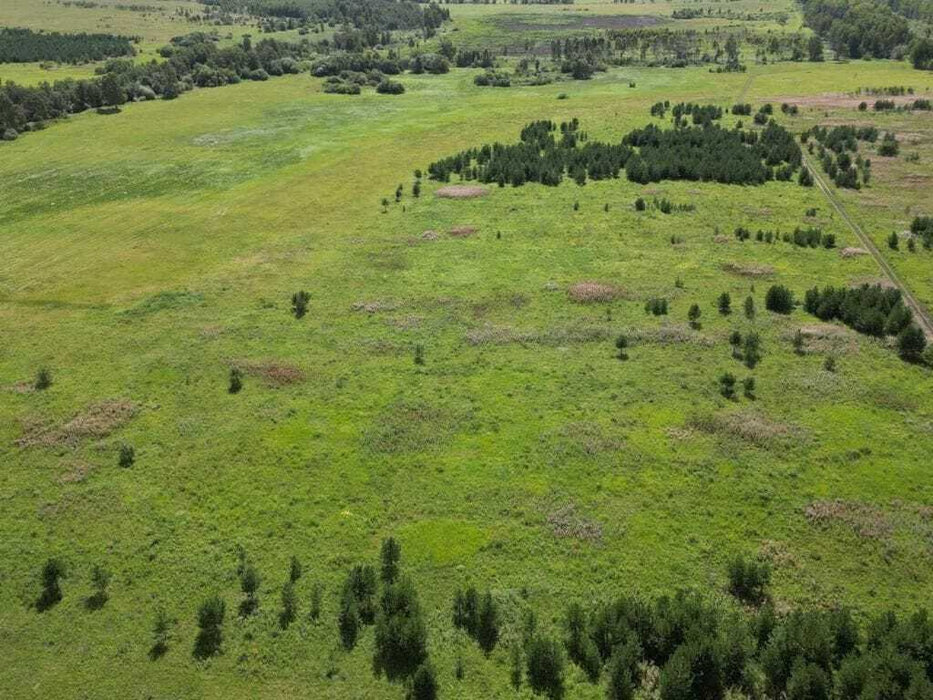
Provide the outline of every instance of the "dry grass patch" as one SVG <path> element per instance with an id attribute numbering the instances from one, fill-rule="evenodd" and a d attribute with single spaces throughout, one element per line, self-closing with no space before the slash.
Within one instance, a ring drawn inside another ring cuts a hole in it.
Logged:
<path id="1" fill-rule="evenodd" d="M 631 343 L 638 344 L 672 345 L 691 344 L 710 347 L 715 344 L 713 339 L 692 329 L 686 324 L 664 322 L 661 326 L 654 328 L 627 329 L 625 333 Z"/>
<path id="2" fill-rule="evenodd" d="M 804 510 L 805 518 L 812 524 L 823 527 L 835 524 L 845 525 L 861 538 L 878 540 L 888 538 L 893 533 L 894 527 L 883 510 L 875 506 L 865 503 L 836 499 L 832 500 L 811 502 Z"/>
<path id="3" fill-rule="evenodd" d="M 718 234 L 713 237 L 713 241 L 718 244 L 727 244 L 731 242 L 732 238 L 728 236 L 722 234 Z"/>
<path id="4" fill-rule="evenodd" d="M 803 437 L 802 431 L 797 427 L 774 421 L 754 411 L 741 411 L 736 413 L 695 415 L 688 419 L 687 427 L 709 434 L 733 437 L 760 447 L 767 447 L 779 442 L 785 442 L 789 439 Z"/>
<path id="5" fill-rule="evenodd" d="M 438 189 L 434 195 L 439 198 L 460 199 L 466 199 L 486 196 L 490 191 L 486 188 L 481 186 L 459 185 L 448 185 Z"/>
<path id="6" fill-rule="evenodd" d="M 811 353 L 832 353 L 849 352 L 857 348 L 857 341 L 855 333 L 844 327 L 826 323 L 817 323 L 803 326 L 798 329 L 804 340 L 804 352 Z M 781 335 L 786 341 L 792 341 L 796 334 L 796 331 L 789 330 Z"/>
<path id="7" fill-rule="evenodd" d="M 131 421 L 137 410 L 136 404 L 126 399 L 110 399 L 92 405 L 66 423 L 56 426 L 49 426 L 32 422 L 24 423 L 23 434 L 15 443 L 20 447 L 44 446 L 42 447 L 75 446 L 85 439 L 101 439 Z"/>
<path id="8" fill-rule="evenodd" d="M 465 336 L 466 342 L 473 346 L 517 344 L 534 344 L 552 347 L 558 347 L 593 342 L 603 342 L 610 338 L 610 333 L 608 329 L 602 326 L 584 325 L 542 330 L 521 330 L 508 326 L 499 326 L 487 324 L 482 327 L 468 331 Z"/>
<path id="9" fill-rule="evenodd" d="M 624 291 L 616 285 L 592 281 L 583 281 L 574 284 L 568 288 L 567 293 L 572 302 L 584 304 L 610 302 L 625 296 Z"/>
<path id="10" fill-rule="evenodd" d="M 361 311 L 370 314 L 388 311 L 395 311 L 398 307 L 398 303 L 375 300 L 366 302 L 362 301 L 352 304 L 351 309 L 357 312 Z"/>
<path id="11" fill-rule="evenodd" d="M 562 538 L 569 538 L 592 543 L 602 540 L 603 532 L 602 526 L 598 521 L 587 518 L 578 512 L 576 504 L 572 502 L 548 513 L 546 520 L 553 535 Z"/>
<path id="12" fill-rule="evenodd" d="M 258 377 L 269 386 L 276 387 L 298 383 L 305 379 L 305 373 L 298 367 L 290 364 L 268 360 L 261 361 L 247 360 L 236 360 L 230 365 L 239 369 L 246 375 Z"/>
<path id="13" fill-rule="evenodd" d="M 862 248 L 858 247 L 845 247 L 839 250 L 841 257 L 848 259 L 861 256 L 868 255 L 868 251 Z"/>
<path id="14" fill-rule="evenodd" d="M 67 484 L 83 482 L 94 468 L 92 464 L 82 461 L 68 463 L 68 469 L 60 475 L 58 479 L 59 483 L 63 485 Z"/>
<path id="15" fill-rule="evenodd" d="M 745 277 L 758 278 L 767 277 L 773 275 L 775 270 L 771 265 L 751 264 L 743 264 L 732 262 L 722 264 L 722 268 L 725 272 Z"/>
<path id="16" fill-rule="evenodd" d="M 428 241 L 433 241 L 438 240 L 439 236 L 437 232 L 433 230 L 425 230 L 421 235 L 420 239 Z"/>
<path id="17" fill-rule="evenodd" d="M 460 225 L 452 227 L 449 231 L 449 233 L 452 237 L 459 238 L 466 238 L 471 236 L 477 231 L 476 227 L 469 225 Z"/>

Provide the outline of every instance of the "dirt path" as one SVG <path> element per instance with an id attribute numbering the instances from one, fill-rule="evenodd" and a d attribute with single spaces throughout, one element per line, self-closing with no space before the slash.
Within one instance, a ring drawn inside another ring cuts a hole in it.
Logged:
<path id="1" fill-rule="evenodd" d="M 871 238 L 867 235 L 861 227 L 848 213 L 842 203 L 828 185 L 812 160 L 803 149 L 804 161 L 817 185 L 835 209 L 856 235 L 865 249 L 870 253 L 884 274 L 901 292 L 903 299 L 913 313 L 914 319 L 923 330 L 929 339 L 933 339 L 933 320 L 927 310 L 913 295 L 875 245 Z"/>

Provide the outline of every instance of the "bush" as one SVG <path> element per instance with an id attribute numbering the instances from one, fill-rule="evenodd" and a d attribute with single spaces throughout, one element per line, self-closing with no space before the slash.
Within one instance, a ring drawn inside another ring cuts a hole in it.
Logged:
<path id="1" fill-rule="evenodd" d="M 342 593 L 338 618 L 338 627 L 342 645 L 347 650 L 351 650 L 355 645 L 361 624 L 356 599 L 351 589 L 347 586 Z"/>
<path id="2" fill-rule="evenodd" d="M 380 94 L 387 94 L 396 95 L 405 93 L 405 88 L 403 84 L 399 82 L 386 79 L 377 84 L 376 88 L 376 92 Z"/>
<path id="3" fill-rule="evenodd" d="M 153 644 L 149 651 L 149 656 L 151 660 L 156 660 L 162 657 L 168 650 L 172 622 L 163 610 L 159 609 L 156 614 L 153 624 Z"/>
<path id="4" fill-rule="evenodd" d="M 720 314 L 727 315 L 731 313 L 731 297 L 727 292 L 723 292 L 719 297 L 717 301 L 717 304 Z"/>
<path id="5" fill-rule="evenodd" d="M 898 155 L 899 151 L 899 145 L 893 133 L 889 132 L 886 132 L 878 149 L 878 154 L 887 157 L 893 157 Z"/>
<path id="6" fill-rule="evenodd" d="M 754 377 L 748 377 L 743 380 L 743 393 L 746 398 L 751 399 L 755 399 L 755 389 L 756 383 Z"/>
<path id="7" fill-rule="evenodd" d="M 240 583 L 242 591 L 246 596 L 240 605 L 239 612 L 242 617 L 246 617 L 253 613 L 258 605 L 257 593 L 261 580 L 258 573 L 251 563 L 245 562 L 240 573 Z"/>
<path id="8" fill-rule="evenodd" d="M 781 285 L 774 285 L 769 288 L 766 294 L 765 303 L 766 309 L 775 313 L 788 314 L 793 310 L 794 304 L 794 300 L 793 293 L 787 288 Z"/>
<path id="9" fill-rule="evenodd" d="M 225 602 L 215 594 L 203 602 L 198 611 L 198 624 L 199 630 L 194 649 L 194 656 L 199 659 L 204 659 L 219 653 L 222 643 L 222 626 L 225 614 Z"/>
<path id="10" fill-rule="evenodd" d="M 135 463 L 135 451 L 133 446 L 125 443 L 120 446 L 118 461 L 119 466 L 123 468 L 129 468 Z"/>
<path id="11" fill-rule="evenodd" d="M 735 393 L 736 377 L 732 374 L 727 372 L 721 375 L 719 379 L 720 393 L 724 398 L 731 399 L 735 398 Z"/>
<path id="12" fill-rule="evenodd" d="M 608 700 L 631 700 L 634 698 L 635 682 L 629 661 L 625 657 L 624 648 L 620 647 L 617 652 L 613 654 L 609 663 L 607 691 L 606 696 Z"/>
<path id="13" fill-rule="evenodd" d="M 104 606 L 109 597 L 108 592 L 108 588 L 111 577 L 111 573 L 99 565 L 95 565 L 92 570 L 91 580 L 94 593 L 87 599 L 86 603 L 88 610 L 98 610 Z"/>
<path id="14" fill-rule="evenodd" d="M 725 691 L 724 675 L 721 661 L 710 638 L 696 638 L 690 642 L 681 644 L 662 668 L 660 679 L 660 700 L 691 700 L 697 698 L 708 700 L 718 700 L 724 697 Z"/>
<path id="15" fill-rule="evenodd" d="M 688 319 L 691 327 L 697 330 L 700 326 L 699 320 L 701 316 L 701 312 L 700 308 L 698 304 L 692 304 L 688 312 Z"/>
<path id="16" fill-rule="evenodd" d="M 911 324 L 902 329 L 897 336 L 897 346 L 899 354 L 903 359 L 914 362 L 918 361 L 921 357 L 924 351 L 926 344 L 926 339 L 922 330 L 916 324 Z"/>
<path id="17" fill-rule="evenodd" d="M 310 295 L 307 291 L 302 290 L 293 294 L 291 299 L 292 305 L 292 311 L 296 319 L 300 319 L 306 315 L 310 299 Z"/>
<path id="18" fill-rule="evenodd" d="M 303 569 L 300 561 L 297 557 L 293 555 L 290 560 L 289 569 L 289 581 L 293 583 L 297 582 L 302 575 Z"/>
<path id="19" fill-rule="evenodd" d="M 829 700 L 832 696 L 830 689 L 830 679 L 826 672 L 815 664 L 801 664 L 795 667 L 788 682 L 786 696 L 787 700 Z"/>
<path id="20" fill-rule="evenodd" d="M 41 574 L 42 589 L 36 603 L 36 607 L 39 612 L 44 612 L 61 601 L 63 596 L 60 585 L 60 580 L 65 576 L 65 568 L 63 563 L 59 560 L 55 558 L 49 558 L 44 565 Z"/>
<path id="21" fill-rule="evenodd" d="M 646 201 L 642 197 L 638 197 L 635 201 L 635 207 L 636 211 L 646 211 Z"/>
<path id="22" fill-rule="evenodd" d="M 626 351 L 628 347 L 629 343 L 628 338 L 623 334 L 621 334 L 616 338 L 615 345 L 618 351 L 617 359 L 623 360 L 628 360 L 628 355 Z"/>
<path id="23" fill-rule="evenodd" d="M 437 682 L 434 670 L 430 663 L 426 662 L 416 670 L 412 679 L 412 685 L 410 691 L 407 696 L 409 700 L 436 700 L 438 693 L 438 689 Z"/>
<path id="24" fill-rule="evenodd" d="M 35 390 L 44 390 L 48 388 L 52 385 L 52 375 L 49 369 L 45 368 L 40 368 L 37 373 L 34 385 Z"/>
<path id="25" fill-rule="evenodd" d="M 417 595 L 411 581 L 403 577 L 397 583 L 386 587 L 383 593 L 376 620 L 373 665 L 374 672 L 378 675 L 384 673 L 389 680 L 409 677 L 427 660 L 426 640 L 427 633 Z"/>
<path id="26" fill-rule="evenodd" d="M 381 579 L 386 584 L 391 584 L 395 582 L 399 573 L 399 565 L 401 554 L 401 547 L 393 537 L 389 537 L 382 541 L 380 556 L 381 562 Z"/>
<path id="27" fill-rule="evenodd" d="M 242 370 L 237 367 L 233 367 L 230 369 L 229 380 L 228 393 L 233 394 L 239 393 L 242 388 Z"/>
<path id="28" fill-rule="evenodd" d="M 770 581 L 771 572 L 768 564 L 748 560 L 741 556 L 737 556 L 729 562 L 728 567 L 729 592 L 744 602 L 758 604 L 766 598 L 766 589 Z"/>
<path id="29" fill-rule="evenodd" d="M 552 639 L 536 636 L 530 642 L 527 651 L 527 672 L 528 682 L 533 692 L 544 694 L 553 700 L 560 700 L 564 693 L 564 658 L 560 645 Z"/>
<path id="30" fill-rule="evenodd" d="M 286 629 L 297 616 L 297 597 L 294 590 L 294 582 L 290 580 L 283 585 L 281 596 L 282 609 L 279 615 L 279 623 L 282 629 Z"/>

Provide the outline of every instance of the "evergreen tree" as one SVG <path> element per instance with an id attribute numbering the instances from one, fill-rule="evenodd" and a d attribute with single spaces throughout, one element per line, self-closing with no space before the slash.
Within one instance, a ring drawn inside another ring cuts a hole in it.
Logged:
<path id="1" fill-rule="evenodd" d="M 301 319 L 306 315 L 310 298 L 310 294 L 303 290 L 301 290 L 292 295 L 292 310 L 296 319 Z"/>
<path id="2" fill-rule="evenodd" d="M 700 308 L 698 304 L 692 304 L 688 312 L 688 318 L 691 327 L 695 329 L 699 329 L 700 325 L 699 321 L 701 314 Z"/>
<path id="3" fill-rule="evenodd" d="M 225 614 L 225 603 L 219 596 L 215 595 L 205 600 L 198 609 L 198 622 L 199 632 L 195 643 L 194 654 L 196 658 L 203 659 L 217 654 L 220 650 L 222 642 L 222 627 Z"/>
<path id="4" fill-rule="evenodd" d="M 727 292 L 723 292 L 719 297 L 717 301 L 717 304 L 720 314 L 727 315 L 731 313 L 731 297 Z"/>
<path id="5" fill-rule="evenodd" d="M 36 607 L 39 612 L 45 611 L 60 602 L 63 596 L 60 584 L 60 580 L 64 577 L 65 572 L 65 568 L 63 564 L 60 560 L 53 558 L 48 558 L 44 565 L 41 574 L 42 589 L 36 603 Z"/>
<path id="6" fill-rule="evenodd" d="M 408 694 L 409 700 L 435 700 L 438 696 L 438 685 L 433 667 L 429 662 L 425 662 L 417 668 L 412 678 L 411 690 Z"/>
<path id="7" fill-rule="evenodd" d="M 395 582 L 399 573 L 399 564 L 401 553 L 401 547 L 393 537 L 389 537 L 382 541 L 381 550 L 381 578 L 384 584 L 391 584 Z"/>
<path id="8" fill-rule="evenodd" d="M 358 608 L 356 599 L 352 591 L 349 587 L 345 587 L 341 596 L 340 607 L 338 617 L 338 626 L 341 640 L 343 647 L 347 650 L 351 650 L 355 646 L 358 635 L 361 622 L 358 612 Z"/>
<path id="9" fill-rule="evenodd" d="M 560 645 L 551 639 L 535 635 L 528 646 L 527 653 L 527 676 L 529 685 L 533 692 L 546 695 L 553 700 L 560 700 L 564 693 L 564 659 Z"/>

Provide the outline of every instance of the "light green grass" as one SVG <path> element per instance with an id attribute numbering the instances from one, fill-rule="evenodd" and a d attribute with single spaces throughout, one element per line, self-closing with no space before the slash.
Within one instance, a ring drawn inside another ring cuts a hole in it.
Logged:
<path id="1" fill-rule="evenodd" d="M 694 183 L 635 184 L 621 181 L 494 189 L 483 199 L 455 201 L 409 195 L 413 170 L 465 147 L 513 139 L 528 120 L 579 117 L 592 138 L 612 139 L 649 121 L 648 106 L 661 99 L 719 102 L 853 89 L 860 85 L 920 83 L 904 65 L 872 63 L 756 67 L 747 75 L 713 75 L 701 69 L 614 70 L 588 82 L 505 90 L 475 88 L 471 72 L 401 78 L 408 90 L 400 97 L 324 95 L 318 81 L 302 75 L 187 94 L 175 101 L 134 104 L 112 117 L 83 114 L 0 147 L 0 362 L 1 625 L 6 656 L 0 691 L 4 697 L 402 697 L 403 690 L 371 676 L 371 630 L 353 653 L 339 652 L 334 618 L 340 581 L 349 565 L 376 557 L 381 537 L 396 534 L 427 611 L 431 650 L 446 698 L 510 697 L 506 649 L 486 659 L 451 628 L 448 608 L 457 585 L 492 587 L 512 621 L 528 605 L 550 627 L 566 602 L 634 590 L 653 595 L 682 585 L 721 592 L 726 559 L 736 552 L 780 551 L 773 591 L 780 604 L 848 604 L 862 613 L 928 603 L 932 590 L 928 525 L 917 509 L 933 505 L 929 473 L 933 428 L 930 371 L 905 364 L 880 343 L 847 333 L 835 375 L 822 370 L 824 352 L 795 357 L 789 341 L 796 327 L 814 324 L 801 310 L 786 319 L 763 311 L 764 290 L 773 282 L 803 289 L 878 275 L 868 258 L 842 259 L 837 252 L 713 239 L 738 225 L 791 230 L 811 206 L 843 247 L 856 241 L 817 190 L 779 182 L 756 188 Z M 234 552 L 243 545 L 264 577 L 259 615 L 247 621 L 227 618 L 224 655 L 202 665 L 191 660 L 196 603 L 211 592 L 222 593 L 232 614 L 239 599 Z M 96 401 L 129 398 L 139 407 L 135 419 L 107 437 L 58 448 L 16 447 L 25 421 L 65 422 Z M 860 538 L 844 525 L 816 529 L 803 514 L 810 501 L 836 498 L 869 503 L 895 526 L 887 540 Z M 752 374 L 729 356 L 728 333 L 756 328 L 764 338 L 756 401 L 726 402 L 715 390 L 719 373 Z M 613 336 L 683 323 L 691 303 L 701 304 L 703 328 L 677 344 L 634 343 L 627 363 L 614 359 Z M 759 416 L 790 432 L 762 443 L 692 428 L 699 419 L 736 413 Z M 275 389 L 249 373 L 240 395 L 226 394 L 229 365 L 245 360 L 295 365 L 305 381 Z M 52 554 L 69 562 L 63 603 L 41 616 L 31 609 L 41 563 Z M 293 553 L 305 562 L 299 623 L 277 631 L 278 592 Z M 604 307 L 572 304 L 565 288 L 583 279 L 617 283 L 629 296 Z M 752 281 L 723 272 L 726 263 L 771 265 L 774 277 L 754 282 L 759 315 L 750 323 L 739 312 Z M 147 659 L 153 613 L 160 605 L 178 618 L 170 650 L 160 661 Z M 547 517 L 569 507 L 574 517 L 602 527 L 598 542 L 555 537 Z M 84 610 L 91 567 L 98 562 L 114 571 L 110 602 L 98 613 Z M 640 194 L 696 204 L 693 214 L 635 213 L 631 202 Z M 56 381 L 45 393 L 14 390 L 46 364 Z M 289 316 L 288 298 L 301 287 L 312 294 L 309 315 L 300 322 Z M 313 583 L 327 587 L 321 624 L 304 618 Z M 645 316 L 642 301 L 657 294 L 672 300 L 668 320 Z M 574 670 L 568 697 L 603 697 Z M 126 471 L 115 465 L 122 440 L 136 446 L 137 463 Z M 730 291 L 737 313 L 723 319 L 714 307 L 719 292 Z M 401 183 L 406 197 L 383 215 L 379 202 Z M 450 226 L 476 225 L 470 239 L 447 237 Z M 573 340 L 581 329 L 608 337 L 592 343 Z M 387 311 L 354 311 L 357 302 L 380 302 Z M 425 346 L 425 367 L 412 363 L 415 344 Z M 459 653 L 467 669 L 461 683 L 452 674 Z M 84 481 L 61 479 L 83 468 Z"/>

